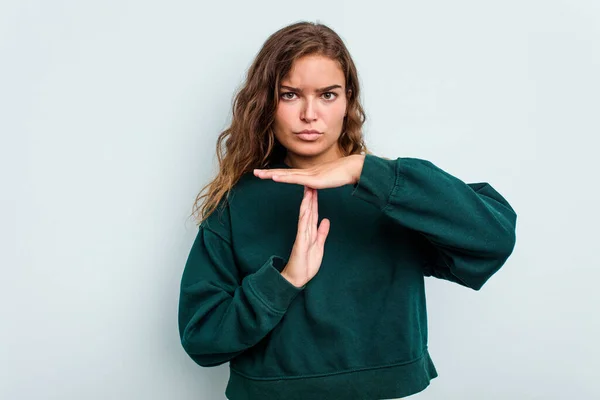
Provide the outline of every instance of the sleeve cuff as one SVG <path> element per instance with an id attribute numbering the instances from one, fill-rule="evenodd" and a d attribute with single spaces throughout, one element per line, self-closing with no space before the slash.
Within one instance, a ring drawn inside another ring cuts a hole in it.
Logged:
<path id="1" fill-rule="evenodd" d="M 362 171 L 358 182 L 353 185 L 354 189 L 351 194 L 356 197 L 373 204 L 381 210 L 387 206 L 392 192 L 396 185 L 397 177 L 397 160 L 389 160 L 370 154 L 366 154 L 364 160 Z"/>
<path id="2" fill-rule="evenodd" d="M 306 286 L 296 287 L 284 277 L 280 274 L 285 265 L 285 259 L 274 255 L 269 258 L 265 264 L 258 270 L 244 279 L 246 283 L 267 308 L 277 313 L 283 314 L 294 299 Z"/>

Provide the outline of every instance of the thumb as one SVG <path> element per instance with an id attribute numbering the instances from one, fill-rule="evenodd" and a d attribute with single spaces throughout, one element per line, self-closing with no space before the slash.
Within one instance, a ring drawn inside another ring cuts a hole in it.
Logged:
<path id="1" fill-rule="evenodd" d="M 317 242 L 322 248 L 328 235 L 330 228 L 330 222 L 328 219 L 324 218 L 319 226 L 317 233 Z"/>

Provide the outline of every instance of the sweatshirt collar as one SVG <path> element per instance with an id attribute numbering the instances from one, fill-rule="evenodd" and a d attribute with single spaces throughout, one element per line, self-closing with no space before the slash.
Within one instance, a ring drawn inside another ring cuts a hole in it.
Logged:
<path id="1" fill-rule="evenodd" d="M 275 169 L 292 169 L 292 167 L 286 164 L 282 161 L 278 161 L 278 162 L 272 162 L 270 168 Z"/>

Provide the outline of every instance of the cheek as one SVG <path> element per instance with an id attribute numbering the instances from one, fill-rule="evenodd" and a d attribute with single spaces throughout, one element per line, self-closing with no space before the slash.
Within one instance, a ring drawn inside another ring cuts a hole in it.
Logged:
<path id="1" fill-rule="evenodd" d="M 289 126 L 295 117 L 296 114 L 293 108 L 286 105 L 282 105 L 280 104 L 277 109 L 275 117 L 277 123 L 281 126 Z"/>
<path id="2" fill-rule="evenodd" d="M 327 116 L 328 123 L 331 125 L 338 125 L 343 123 L 344 116 L 345 112 L 345 105 L 341 104 L 342 105 L 336 105 L 335 107 L 331 107 L 326 114 Z"/>

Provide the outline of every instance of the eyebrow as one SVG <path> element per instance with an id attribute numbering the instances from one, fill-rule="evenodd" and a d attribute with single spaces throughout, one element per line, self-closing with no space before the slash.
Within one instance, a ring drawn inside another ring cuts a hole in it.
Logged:
<path id="1" fill-rule="evenodd" d="M 327 87 L 321 88 L 314 90 L 318 93 L 326 92 L 337 88 L 342 88 L 341 86 L 336 84 L 336 85 L 327 86 Z M 282 89 L 286 89 L 302 93 L 304 91 L 301 89 L 292 87 L 284 85 L 281 85 L 280 88 Z"/>

